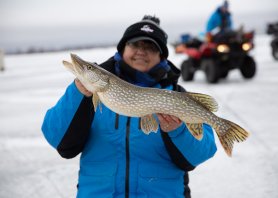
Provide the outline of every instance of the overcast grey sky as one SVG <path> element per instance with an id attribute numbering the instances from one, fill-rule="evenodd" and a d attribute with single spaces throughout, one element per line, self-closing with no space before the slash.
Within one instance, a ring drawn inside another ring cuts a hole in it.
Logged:
<path id="1" fill-rule="evenodd" d="M 105 23 L 112 22 L 133 20 L 137 20 L 147 13 L 157 15 L 164 21 L 170 21 L 174 19 L 180 19 L 185 17 L 192 18 L 200 16 L 207 16 L 215 9 L 217 5 L 221 4 L 224 0 L 140 0 L 136 1 L 128 0 L 46 0 L 0 0 L 0 14 L 1 26 L 29 26 L 38 25 L 49 26 L 58 25 L 85 24 Z M 234 14 L 250 13 L 254 13 L 263 11 L 278 12 L 278 5 L 277 0 L 230 0 L 230 8 Z"/>
<path id="2" fill-rule="evenodd" d="M 121 37 L 125 29 L 131 24 L 141 19 L 146 14 L 157 15 L 161 21 L 161 25 L 169 35 L 169 41 L 176 40 L 183 32 L 196 34 L 200 32 L 204 31 L 206 22 L 211 13 L 224 1 L 222 0 L 140 0 L 136 1 L 128 0 L 0 0 L 0 48 L 6 49 L 24 49 L 32 47 L 50 48 L 91 44 L 109 44 L 116 43 Z M 267 22 L 278 21 L 278 5 L 277 0 L 230 0 L 230 9 L 233 15 L 235 29 L 242 24 L 249 29 L 255 29 L 263 33 Z"/>

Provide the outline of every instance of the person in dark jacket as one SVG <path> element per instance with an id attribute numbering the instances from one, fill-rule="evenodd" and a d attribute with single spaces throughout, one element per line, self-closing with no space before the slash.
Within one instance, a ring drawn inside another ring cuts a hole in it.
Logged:
<path id="1" fill-rule="evenodd" d="M 225 0 L 222 5 L 217 8 L 210 17 L 207 23 L 206 30 L 206 34 L 208 41 L 214 35 L 218 35 L 220 36 L 226 32 L 231 31 L 233 26 L 231 14 L 229 10 L 229 5 L 228 1 Z"/>
<path id="2" fill-rule="evenodd" d="M 160 198 L 190 198 L 190 190 L 188 186 L 188 172 L 214 155 L 217 150 L 212 129 L 209 125 L 203 124 L 204 136 L 201 141 L 196 140 L 187 129 L 186 125 L 176 117 L 162 114 L 156 115 L 160 125 L 158 132 L 145 135 L 140 128 L 140 118 L 119 115 L 102 105 L 102 112 L 98 109 L 94 112 L 91 98 L 92 94 L 83 86 L 79 80 L 75 79 L 67 88 L 65 92 L 56 105 L 47 111 L 42 127 L 43 134 L 47 140 L 59 153 L 63 158 L 72 158 L 81 153 L 77 197 L 82 198 L 101 197 L 130 198 L 141 198 L 145 197 Z M 168 59 L 167 35 L 160 26 L 158 17 L 145 16 L 142 20 L 133 24 L 127 28 L 117 46 L 117 51 L 115 55 L 100 65 L 105 69 L 113 73 L 126 81 L 139 86 L 150 87 L 180 91 L 186 91 L 177 84 L 180 72 Z"/>

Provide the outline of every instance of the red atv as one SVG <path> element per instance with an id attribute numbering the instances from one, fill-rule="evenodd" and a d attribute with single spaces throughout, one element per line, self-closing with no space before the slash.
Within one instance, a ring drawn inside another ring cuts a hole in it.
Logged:
<path id="1" fill-rule="evenodd" d="M 220 35 L 216 35 L 211 37 L 208 42 L 203 42 L 198 39 L 187 34 L 182 36 L 183 40 L 181 44 L 176 45 L 175 49 L 176 53 L 184 53 L 189 57 L 185 60 L 184 60 L 181 66 L 182 79 L 185 81 L 189 81 L 193 80 L 195 72 L 200 69 L 204 71 L 206 75 L 206 78 L 209 83 L 217 83 L 219 79 L 227 77 L 230 70 L 237 68 L 241 71 L 242 76 L 247 79 L 253 78 L 255 74 L 256 70 L 256 64 L 253 58 L 248 55 L 249 51 L 254 48 L 253 42 L 254 32 L 243 33 L 242 31 L 229 31 L 224 34 Z"/>

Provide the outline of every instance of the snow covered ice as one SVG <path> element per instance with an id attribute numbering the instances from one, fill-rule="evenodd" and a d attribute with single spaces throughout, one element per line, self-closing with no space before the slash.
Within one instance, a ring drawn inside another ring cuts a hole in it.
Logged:
<path id="1" fill-rule="evenodd" d="M 61 52 L 57 53 L 50 53 L 26 55 L 9 55 L 5 57 L 5 71 L 0 73 L 0 154 L 1 158 L 0 169 L 0 198 L 28 198 L 32 197 L 49 198 L 75 197 L 76 191 L 78 168 L 78 157 L 70 160 L 63 159 L 45 140 L 40 129 L 46 110 L 55 104 L 59 98 L 64 92 L 67 85 L 74 80 L 74 76 L 63 67 L 62 60 L 70 60 L 70 52 Z M 251 133 L 250 137 L 244 143 L 235 143 L 232 158 L 227 157 L 217 138 L 218 150 L 215 157 L 195 169 L 190 175 L 190 185 L 193 197 L 216 198 L 220 197 L 233 198 L 244 198 L 248 197 L 257 198 L 265 197 L 274 198 L 278 197 L 278 132 L 278 99 L 278 62 L 273 59 L 271 55 L 270 41 L 271 37 L 264 35 L 256 36 L 255 47 L 252 53 L 257 63 L 257 74 L 253 80 L 244 80 L 238 70 L 231 71 L 227 79 L 215 85 L 207 84 L 204 75 L 200 70 L 196 74 L 196 79 L 192 82 L 180 82 L 188 91 L 205 93 L 215 97 L 219 104 L 219 110 L 216 114 L 240 125 Z M 98 49 L 71 51 L 84 59 L 100 63 L 114 54 L 116 47 Z M 184 60 L 185 56 L 175 54 L 173 49 L 170 45 L 170 58 L 177 66 Z"/>

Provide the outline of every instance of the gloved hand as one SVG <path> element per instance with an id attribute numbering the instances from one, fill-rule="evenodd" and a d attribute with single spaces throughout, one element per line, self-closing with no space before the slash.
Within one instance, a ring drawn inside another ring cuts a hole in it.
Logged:
<path id="1" fill-rule="evenodd" d="M 211 42 L 212 40 L 212 36 L 211 32 L 207 32 L 205 38 L 206 42 Z"/>

